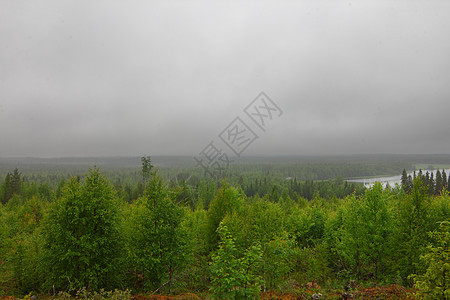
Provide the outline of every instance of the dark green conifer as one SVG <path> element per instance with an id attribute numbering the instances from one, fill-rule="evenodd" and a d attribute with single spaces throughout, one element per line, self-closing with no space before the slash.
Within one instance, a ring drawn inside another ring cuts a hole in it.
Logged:
<path id="1" fill-rule="evenodd" d="M 445 171 L 443 168 L 442 173 L 442 181 L 443 189 L 447 188 L 448 183 L 447 182 L 447 176 Z"/>
<path id="2" fill-rule="evenodd" d="M 431 173 L 428 186 L 428 193 L 429 195 L 433 195 L 435 192 L 435 186 L 434 173 L 431 172 Z"/>
<path id="3" fill-rule="evenodd" d="M 403 189 L 406 193 L 409 193 L 408 176 L 406 170 L 404 169 L 402 173 L 401 181 L 401 185 Z"/>
<path id="4" fill-rule="evenodd" d="M 439 170 L 437 170 L 436 175 L 435 193 L 435 194 L 439 194 L 441 191 L 443 186 L 442 177 L 442 176 Z"/>

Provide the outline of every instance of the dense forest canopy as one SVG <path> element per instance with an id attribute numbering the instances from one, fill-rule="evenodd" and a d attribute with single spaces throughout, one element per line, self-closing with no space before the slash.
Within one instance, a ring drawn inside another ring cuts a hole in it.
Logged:
<path id="1" fill-rule="evenodd" d="M 448 253 L 450 209 L 448 175 L 443 170 L 425 174 L 419 169 L 412 177 L 406 174 L 420 164 L 416 159 L 388 161 L 355 159 L 306 159 L 291 163 L 285 157 L 263 162 L 250 159 L 232 166 L 219 178 L 205 177 L 199 169 L 183 165 L 156 165 L 157 159 L 142 156 L 137 166 L 118 163 L 89 168 L 80 163 L 28 162 L 17 165 L 11 160 L 2 159 L 0 183 L 0 295 L 55 294 L 65 295 L 119 289 L 124 297 L 130 293 L 195 294 L 221 299 L 258 298 L 261 292 L 289 293 L 302 297 L 333 291 L 346 295 L 357 294 L 360 285 L 396 285 L 408 288 L 418 296 L 433 299 L 447 299 L 449 295 L 449 268 Z M 361 184 L 347 182 L 344 178 L 361 176 L 401 174 L 403 169 L 402 185 L 384 188 L 380 183 L 367 189 Z M 443 167 L 445 160 L 423 161 L 419 162 Z"/>

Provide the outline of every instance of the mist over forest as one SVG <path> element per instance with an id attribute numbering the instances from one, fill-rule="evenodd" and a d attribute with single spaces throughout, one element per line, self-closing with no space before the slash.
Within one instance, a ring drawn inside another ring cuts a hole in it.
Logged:
<path id="1" fill-rule="evenodd" d="M 450 88 L 450 2 L 417 0 L 337 1 L 176 1 L 62 0 L 26 1 L 2 0 L 0 6 L 0 299 L 442 299 L 450 299 L 450 200 Z"/>

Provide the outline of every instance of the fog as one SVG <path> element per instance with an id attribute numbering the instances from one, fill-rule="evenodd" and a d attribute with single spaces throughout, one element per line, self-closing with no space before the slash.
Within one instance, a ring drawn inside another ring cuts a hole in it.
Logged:
<path id="1" fill-rule="evenodd" d="M 10 1 L 0 3 L 0 157 L 19 156 L 59 157 L 68 156 L 196 155 L 212 141 L 232 153 L 218 136 L 238 117 L 258 136 L 238 155 L 334 155 L 354 153 L 450 153 L 450 87 L 450 2 L 444 1 L 106 1 Z M 262 91 L 280 110 L 262 128 L 243 111 Z"/>

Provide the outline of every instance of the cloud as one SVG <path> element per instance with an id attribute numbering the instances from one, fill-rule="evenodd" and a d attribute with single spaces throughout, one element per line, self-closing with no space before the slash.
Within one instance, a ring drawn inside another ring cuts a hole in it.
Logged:
<path id="1" fill-rule="evenodd" d="M 2 42 L 0 52 L 0 156 L 39 156 L 173 154 L 195 155 L 229 123 L 261 91 L 265 91 L 286 113 L 247 150 L 246 154 L 299 154 L 449 152 L 450 140 L 443 138 L 450 127 L 446 114 L 449 110 L 450 44 L 449 4 L 444 2 L 406 1 L 321 2 L 307 1 L 277 3 L 273 1 L 224 2 L 196 1 L 135 1 L 125 4 L 121 1 L 98 1 L 91 3 L 76 1 L 45 1 L 32 4 L 20 1 L 8 1 L 0 13 Z"/>

